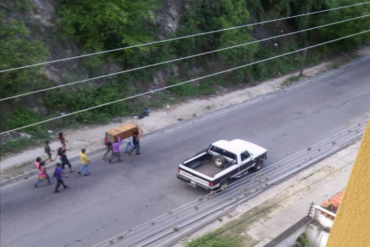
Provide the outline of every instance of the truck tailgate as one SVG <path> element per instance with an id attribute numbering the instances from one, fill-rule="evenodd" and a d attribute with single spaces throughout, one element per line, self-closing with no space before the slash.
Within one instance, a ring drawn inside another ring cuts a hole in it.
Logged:
<path id="1" fill-rule="evenodd" d="M 199 173 L 194 170 L 195 171 L 192 171 L 188 168 L 180 166 L 179 168 L 178 177 L 184 181 L 190 183 L 188 184 L 194 186 L 199 186 L 204 188 L 209 189 L 209 184 L 211 180 L 211 178 L 208 178 L 199 174 L 196 173 Z"/>

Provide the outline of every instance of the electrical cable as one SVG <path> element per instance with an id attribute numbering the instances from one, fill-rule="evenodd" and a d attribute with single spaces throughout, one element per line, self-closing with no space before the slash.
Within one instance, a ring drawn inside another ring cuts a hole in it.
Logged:
<path id="1" fill-rule="evenodd" d="M 321 178 L 303 188 L 284 198 L 261 210 L 255 214 L 250 216 L 231 226 L 219 232 L 205 240 L 193 246 L 194 247 L 200 246 L 200 245 L 205 243 L 231 229 L 243 223 L 260 214 L 271 208 L 288 199 L 293 196 L 294 196 L 311 186 L 321 181 L 337 172 L 341 170 L 352 163 L 353 162 L 350 162 L 345 165 L 332 172 Z M 277 194 L 277 195 L 281 194 L 285 191 L 283 191 Z"/>
<path id="2" fill-rule="evenodd" d="M 369 30 L 364 31 L 349 35 L 329 41 L 328 41 L 308 47 L 289 52 L 279 55 L 258 61 L 250 63 L 229 69 L 218 72 L 204 76 L 192 79 L 172 85 L 156 89 L 142 93 L 131 96 L 117 100 L 105 103 L 95 106 L 87 108 L 60 116 L 38 122 L 20 127 L 10 130 L 2 132 L 0 134 L 1 135 L 13 132 L 22 129 L 30 127 L 49 122 L 54 120 L 59 119 L 91 110 L 116 103 L 124 101 L 142 96 L 164 90 L 181 85 L 193 82 L 207 78 L 222 74 L 257 64 L 275 59 L 281 57 L 296 53 L 310 49 L 327 44 L 342 40 L 348 38 L 363 34 L 370 32 L 370 28 Z"/>
<path id="3" fill-rule="evenodd" d="M 328 12 L 367 4 L 369 5 L 370 1 L 366 2 L 358 3 L 350 5 L 343 6 L 330 9 L 323 10 L 306 13 L 293 16 L 286 17 L 254 23 L 237 26 L 211 31 L 196 34 L 181 36 L 181 37 L 166 39 L 158 41 L 150 42 L 131 46 L 119 48 L 103 51 L 87 54 L 66 58 L 60 59 L 28 65 L 23 66 L 19 67 L 2 70 L 0 70 L 0 73 L 8 72 L 22 69 L 34 67 L 51 64 L 70 60 L 97 55 L 114 52 L 129 49 L 158 44 L 168 42 L 195 37 L 216 33 L 237 29 L 246 27 L 250 27 L 284 20 L 301 17 L 316 14 Z"/>
<path id="4" fill-rule="evenodd" d="M 161 62 L 149 65 L 147 65 L 135 68 L 122 71 L 100 76 L 95 77 L 73 82 L 51 87 L 30 92 L 16 95 L 5 98 L 0 99 L 0 102 L 15 98 L 22 97 L 55 89 L 77 84 L 91 81 L 117 75 L 131 72 L 152 67 L 180 61 L 192 58 L 210 54 L 235 48 L 248 45 L 262 42 L 279 38 L 296 34 L 317 29 L 329 26 L 351 21 L 370 16 L 370 14 L 365 15 L 340 21 L 322 25 L 302 30 L 280 35 L 275 36 L 259 40 L 257 40 L 245 43 L 232 46 L 219 49 L 197 54 L 175 59 Z"/>

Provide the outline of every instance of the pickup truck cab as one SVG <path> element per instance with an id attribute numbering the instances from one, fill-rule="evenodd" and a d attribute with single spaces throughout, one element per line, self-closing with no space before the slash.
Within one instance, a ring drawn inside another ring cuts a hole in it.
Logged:
<path id="1" fill-rule="evenodd" d="M 193 187 L 200 187 L 207 190 L 226 189 L 231 179 L 240 177 L 246 175 L 250 169 L 257 171 L 261 169 L 263 165 L 263 161 L 267 158 L 267 150 L 255 144 L 240 139 L 236 139 L 231 141 L 221 140 L 210 145 L 209 148 L 202 151 L 179 165 L 178 170 L 177 178 L 187 183 Z"/>

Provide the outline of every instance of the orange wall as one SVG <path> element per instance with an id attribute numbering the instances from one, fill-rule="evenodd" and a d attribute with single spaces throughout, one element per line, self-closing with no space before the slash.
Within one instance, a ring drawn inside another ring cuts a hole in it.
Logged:
<path id="1" fill-rule="evenodd" d="M 326 247 L 370 247 L 370 121 L 368 121 L 364 136 L 363 136 L 359 151 L 345 191 L 344 196 L 336 216 L 333 227 L 330 233 L 328 242 Z"/>

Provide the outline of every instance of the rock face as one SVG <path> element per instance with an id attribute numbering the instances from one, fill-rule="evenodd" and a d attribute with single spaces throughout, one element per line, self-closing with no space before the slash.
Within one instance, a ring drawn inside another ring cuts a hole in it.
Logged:
<path id="1" fill-rule="evenodd" d="M 30 0 L 30 1 L 34 7 L 30 10 L 31 14 L 30 16 L 33 20 L 34 18 L 34 23 L 37 24 L 38 23 L 41 28 L 53 27 L 55 24 L 54 22 L 56 18 L 56 15 L 54 5 L 54 1 L 36 0 Z"/>
<path id="2" fill-rule="evenodd" d="M 9 0 L 5 0 L 5 3 L 9 10 L 5 13 L 7 19 L 21 20 L 29 30 L 29 40 L 42 41 L 49 51 L 50 55 L 49 60 L 54 60 L 79 55 L 81 52 L 75 43 L 61 34 L 58 24 L 58 17 L 55 6 L 57 2 L 56 0 L 32 0 L 26 1 L 29 5 L 27 10 L 25 11 L 20 10 L 16 2 Z M 71 61 L 48 65 L 44 67 L 45 71 L 44 75 L 47 79 L 55 84 L 61 84 L 66 83 L 67 74 L 66 71 L 71 72 L 77 77 L 82 78 L 86 76 L 85 70 L 81 60 L 72 60 Z"/>
<path id="3" fill-rule="evenodd" d="M 78 46 L 71 40 L 61 34 L 58 22 L 58 15 L 56 11 L 57 0 L 29 0 L 29 9 L 26 11 L 21 11 L 13 0 L 3 0 L 8 9 L 6 16 L 7 19 L 22 20 L 29 30 L 30 39 L 42 41 L 49 49 L 50 55 L 49 60 L 56 60 L 81 55 L 82 53 Z M 50 81 L 57 85 L 63 84 L 69 82 L 103 74 L 112 73 L 123 69 L 120 65 L 110 62 L 102 66 L 101 71 L 90 71 L 84 63 L 84 59 L 75 59 L 45 66 L 45 71 L 44 76 Z M 164 39 L 173 33 L 178 29 L 181 17 L 181 13 L 185 5 L 186 1 L 174 0 L 162 0 L 161 5 L 161 9 L 153 11 L 152 17 L 158 29 L 159 36 L 158 39 Z M 105 80 L 100 80 L 95 83 L 103 83 Z"/>
<path id="4" fill-rule="evenodd" d="M 186 4 L 186 0 L 165 0 L 161 1 L 162 9 L 155 12 L 154 15 L 154 20 L 155 22 L 159 27 L 160 38 L 164 38 L 170 35 L 176 31 L 177 31 L 181 17 L 181 13 L 184 8 Z"/>
<path id="5" fill-rule="evenodd" d="M 23 1 L 3 0 L 0 7 L 5 6 L 5 20 L 18 20 L 22 21 L 29 31 L 28 39 L 36 41 L 41 41 L 49 51 L 50 55 L 47 60 L 56 60 L 81 55 L 82 53 L 77 44 L 67 37 L 62 34 L 57 11 L 58 0 L 29 0 Z M 60 62 L 38 67 L 36 68 L 42 68 L 44 77 L 54 85 L 60 85 L 101 75 L 112 73 L 123 70 L 122 65 L 113 61 L 106 61 L 97 70 L 89 68 L 86 64 L 87 59 L 76 59 Z M 166 38 L 179 29 L 179 25 L 185 5 L 188 0 L 162 0 L 160 3 L 161 8 L 152 12 L 152 17 L 158 31 L 158 40 Z M 20 103 L 37 114 L 48 114 L 47 109 L 43 105 L 41 98 L 36 100 L 33 98 L 26 97 L 15 100 L 15 102 Z M 170 74 L 177 69 L 170 67 L 157 72 L 151 85 L 159 87 L 166 85 Z M 101 84 L 106 82 L 109 78 L 105 78 L 86 83 L 87 86 L 92 83 Z M 0 103 L 0 108 L 8 107 L 7 112 L 12 111 L 12 106 L 8 106 Z M 62 90 L 73 90 L 73 86 L 67 88 L 62 88 Z"/>

